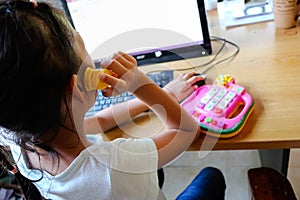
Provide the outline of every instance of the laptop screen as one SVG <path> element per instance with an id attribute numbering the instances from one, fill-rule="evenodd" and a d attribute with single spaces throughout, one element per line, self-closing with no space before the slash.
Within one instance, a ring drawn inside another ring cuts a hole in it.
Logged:
<path id="1" fill-rule="evenodd" d="M 85 42 L 86 48 L 94 60 L 96 60 L 107 57 L 118 51 L 126 52 L 134 56 L 137 60 L 139 65 L 169 61 L 208 55 L 211 54 L 211 48 L 205 10 L 203 0 L 67 0 L 67 9 L 75 29 L 79 32 Z"/>

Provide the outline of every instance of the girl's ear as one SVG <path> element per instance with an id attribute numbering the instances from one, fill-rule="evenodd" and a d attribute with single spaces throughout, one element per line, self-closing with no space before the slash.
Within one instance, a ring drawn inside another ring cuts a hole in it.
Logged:
<path id="1" fill-rule="evenodd" d="M 80 89 L 79 90 L 77 79 L 77 75 L 75 74 L 73 74 L 71 79 L 70 82 L 70 93 L 72 94 L 73 98 L 77 99 L 79 102 L 84 103 L 85 97 L 84 99 L 84 95 Z"/>

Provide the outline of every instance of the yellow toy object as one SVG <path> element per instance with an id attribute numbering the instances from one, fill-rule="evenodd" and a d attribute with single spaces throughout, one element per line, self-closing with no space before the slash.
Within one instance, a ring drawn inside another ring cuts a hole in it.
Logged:
<path id="1" fill-rule="evenodd" d="M 215 83 L 216 85 L 223 86 L 227 87 L 229 84 L 230 83 L 234 84 L 235 82 L 234 78 L 231 75 L 227 74 L 222 74 L 220 75 L 216 78 Z"/>
<path id="2" fill-rule="evenodd" d="M 112 75 L 112 73 L 110 70 L 104 69 L 95 69 L 88 67 L 85 72 L 84 76 L 85 82 L 85 87 L 87 91 L 96 90 L 96 89 L 101 90 L 103 90 L 107 88 L 108 86 L 108 84 L 99 80 L 100 75 L 103 73 L 107 74 Z"/>

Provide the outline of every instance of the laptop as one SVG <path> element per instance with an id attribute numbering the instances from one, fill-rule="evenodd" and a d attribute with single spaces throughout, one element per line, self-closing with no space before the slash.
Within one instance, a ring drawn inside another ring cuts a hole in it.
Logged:
<path id="1" fill-rule="evenodd" d="M 131 54 L 137 61 L 139 66 L 144 65 L 211 55 L 212 50 L 204 4 L 204 0 L 61 0 L 66 14 L 70 22 L 83 38 L 88 52 L 94 61 L 97 68 L 103 58 L 107 57 L 118 51 L 122 51 Z M 96 103 L 92 109 L 87 114 L 87 116 L 92 115 L 97 112 L 112 105 L 135 98 L 132 94 L 126 93 L 116 97 L 106 98 L 102 96 L 100 90 Z M 147 75 L 162 88 L 173 79 L 173 73 L 171 69 L 166 71 L 158 72 Z"/>
<path id="2" fill-rule="evenodd" d="M 64 2 L 64 9 L 74 27 L 80 34 L 85 42 L 87 50 L 95 61 L 109 56 L 118 51 L 126 52 L 135 57 L 140 65 L 170 61 L 209 55 L 211 54 L 211 45 L 204 4 L 204 0 L 105 0 L 61 0 Z"/>

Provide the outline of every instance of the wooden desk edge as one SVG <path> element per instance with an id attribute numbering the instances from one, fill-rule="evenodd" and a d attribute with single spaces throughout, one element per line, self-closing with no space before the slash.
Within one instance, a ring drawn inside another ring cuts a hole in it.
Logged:
<path id="1" fill-rule="evenodd" d="M 264 149 L 283 149 L 300 148 L 300 140 L 294 141 L 293 142 L 289 141 L 267 141 L 247 142 L 241 142 L 239 141 L 238 143 L 232 142 L 219 141 L 212 147 L 214 148 L 206 148 L 211 146 L 210 144 L 202 145 L 200 144 L 204 141 L 200 139 L 196 141 L 189 147 L 188 151 L 194 151 L 205 150 L 203 151 L 212 150 L 243 150 Z"/>

